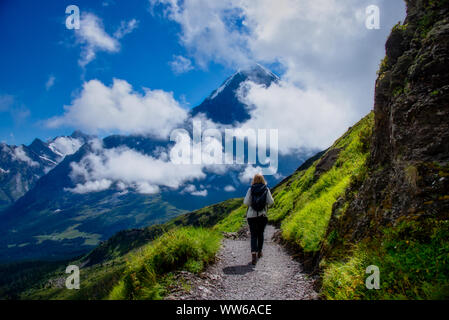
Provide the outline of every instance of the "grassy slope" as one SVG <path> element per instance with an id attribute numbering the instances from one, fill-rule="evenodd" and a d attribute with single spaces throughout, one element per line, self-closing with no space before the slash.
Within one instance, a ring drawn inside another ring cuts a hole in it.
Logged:
<path id="1" fill-rule="evenodd" d="M 335 142 L 328 152 L 334 149 L 340 149 L 337 160 L 327 172 L 322 173 L 318 176 L 315 175 L 316 166 L 323 157 L 317 160 L 307 169 L 298 171 L 276 188 L 273 194 L 275 200 L 275 204 L 269 213 L 269 221 L 281 224 L 282 236 L 286 241 L 300 248 L 305 252 L 313 253 L 318 251 L 326 231 L 334 203 L 345 191 L 351 180 L 362 174 L 365 169 L 365 164 L 368 154 L 368 145 L 373 123 L 373 114 L 371 113 L 355 125 L 348 132 Z"/>
<path id="2" fill-rule="evenodd" d="M 184 269 L 197 272 L 214 257 L 219 245 L 220 231 L 236 231 L 239 227 L 239 223 L 235 223 L 234 215 L 227 213 L 241 210 L 242 199 L 229 199 L 229 200 L 177 217 L 162 225 L 155 225 L 142 229 L 136 229 L 121 231 L 80 259 L 62 264 L 36 280 L 33 286 L 22 292 L 20 296 L 23 299 L 80 299 L 133 298 L 137 299 L 146 298 L 161 298 L 164 294 L 164 288 L 169 282 L 172 271 Z M 70 264 L 84 265 L 80 271 L 80 290 L 68 290 L 64 287 L 65 267 Z M 135 274 L 141 276 L 140 281 L 145 284 L 146 290 L 140 291 L 138 286 L 129 278 Z M 163 259 L 163 267 L 153 266 L 154 260 Z M 173 247 L 172 251 L 161 249 Z M 184 252 L 180 255 L 176 255 L 177 252 Z M 244 221 L 241 217 L 240 224 Z M 149 274 L 155 277 L 149 278 Z M 124 292 L 124 283 L 126 288 Z"/>
<path id="3" fill-rule="evenodd" d="M 219 248 L 220 244 L 221 236 L 218 232 L 208 229 L 189 227 L 183 227 L 168 232 L 153 242 L 134 253 L 129 258 L 124 273 L 119 282 L 114 287 L 108 296 L 108 299 L 116 300 L 131 299 L 159 299 L 163 297 L 165 293 L 165 285 L 170 282 L 171 272 L 178 270 L 186 270 L 195 273 L 202 271 L 205 265 L 212 262 Z"/>

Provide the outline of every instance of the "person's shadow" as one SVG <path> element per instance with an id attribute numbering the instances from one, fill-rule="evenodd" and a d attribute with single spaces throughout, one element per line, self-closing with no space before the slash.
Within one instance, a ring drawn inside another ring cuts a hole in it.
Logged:
<path id="1" fill-rule="evenodd" d="M 256 267 L 250 263 L 246 265 L 243 265 L 231 266 L 223 268 L 223 272 L 228 275 L 243 275 L 254 271 L 254 267 Z"/>

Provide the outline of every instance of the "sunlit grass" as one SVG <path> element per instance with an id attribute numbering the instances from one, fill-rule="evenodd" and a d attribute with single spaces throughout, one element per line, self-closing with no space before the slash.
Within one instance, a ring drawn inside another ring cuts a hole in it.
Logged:
<path id="1" fill-rule="evenodd" d="M 279 187 L 274 195 L 275 204 L 269 212 L 269 219 L 273 222 L 281 222 L 281 229 L 283 238 L 298 245 L 306 252 L 313 252 L 319 250 L 319 246 L 325 234 L 331 214 L 333 205 L 339 197 L 343 195 L 350 183 L 352 178 L 365 171 L 365 164 L 368 154 L 367 144 L 370 140 L 373 123 L 373 114 L 371 113 L 354 126 L 348 132 L 335 142 L 331 148 L 341 148 L 338 158 L 331 169 L 316 178 L 315 173 L 316 164 L 321 160 L 316 161 L 310 168 L 302 172 L 296 172 L 285 185 Z"/>
<path id="2" fill-rule="evenodd" d="M 328 222 L 330 218 L 332 207 L 338 196 L 342 194 L 348 185 L 350 180 L 349 175 L 343 178 L 335 185 L 326 189 L 326 192 L 322 192 L 319 197 L 306 203 L 299 212 L 295 212 L 282 225 L 283 237 L 287 240 L 295 242 L 302 247 L 305 252 L 318 251 L 320 242 L 323 237 L 327 227 Z"/>
<path id="3" fill-rule="evenodd" d="M 210 263 L 214 259 L 215 255 L 219 248 L 221 238 L 220 233 L 207 229 L 187 227 L 174 230 L 167 233 L 130 257 L 123 277 L 120 281 L 112 290 L 108 298 L 113 300 L 130 299 L 161 299 L 165 292 L 164 284 L 164 279 L 170 272 L 178 270 L 184 270 L 196 273 L 200 272 L 206 264 Z"/>
<path id="4" fill-rule="evenodd" d="M 222 232 L 236 232 L 242 227 L 245 222 L 246 213 L 247 207 L 242 204 L 243 205 L 234 210 L 222 220 L 217 224 L 213 227 L 214 230 Z"/>

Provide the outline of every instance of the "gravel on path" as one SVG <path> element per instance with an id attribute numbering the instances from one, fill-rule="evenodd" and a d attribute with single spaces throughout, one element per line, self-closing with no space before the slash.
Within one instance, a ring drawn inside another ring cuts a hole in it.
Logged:
<path id="1" fill-rule="evenodd" d="M 314 280 L 303 272 L 301 264 L 293 259 L 282 246 L 271 240 L 276 230 L 273 226 L 268 225 L 265 231 L 265 239 L 263 256 L 255 266 L 251 265 L 250 243 L 248 239 L 234 239 L 224 238 L 221 249 L 217 256 L 217 261 L 198 276 L 184 271 L 176 274 L 178 281 L 171 289 L 171 293 L 165 299 L 194 300 L 293 300 L 317 299 L 318 295 L 314 288 Z"/>

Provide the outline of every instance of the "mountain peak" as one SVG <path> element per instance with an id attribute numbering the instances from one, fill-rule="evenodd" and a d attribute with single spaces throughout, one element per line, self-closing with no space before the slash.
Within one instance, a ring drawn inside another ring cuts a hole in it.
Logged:
<path id="1" fill-rule="evenodd" d="M 239 69 L 238 73 L 240 73 L 250 80 L 256 80 L 256 81 L 264 78 L 268 78 L 279 81 L 279 77 L 269 70 L 263 66 L 257 63 L 245 69 Z"/>
<path id="2" fill-rule="evenodd" d="M 210 119 L 215 122 L 225 124 L 231 124 L 235 122 L 244 122 L 250 118 L 246 105 L 240 101 L 236 95 L 240 85 L 246 81 L 251 81 L 257 84 L 268 86 L 279 81 L 279 77 L 258 63 L 251 66 L 244 69 L 240 69 L 226 79 L 220 87 L 215 90 L 198 106 L 192 109 L 191 114 L 194 116 L 199 113 L 203 113 Z"/>
<path id="3" fill-rule="evenodd" d="M 45 142 L 38 138 L 35 138 L 31 144 L 28 146 L 31 148 L 40 148 L 47 147 L 47 144 Z"/>
<path id="4" fill-rule="evenodd" d="M 251 66 L 244 69 L 239 69 L 232 75 L 226 79 L 226 81 L 207 98 L 211 100 L 216 98 L 226 87 L 233 87 L 237 86 L 237 88 L 245 81 L 252 81 L 258 84 L 263 84 L 269 86 L 273 82 L 279 81 L 279 77 L 258 63 Z"/>
<path id="5" fill-rule="evenodd" d="M 72 138 L 76 139 L 80 139 L 84 141 L 85 141 L 89 140 L 92 136 L 89 135 L 79 130 L 75 130 L 70 136 Z"/>

